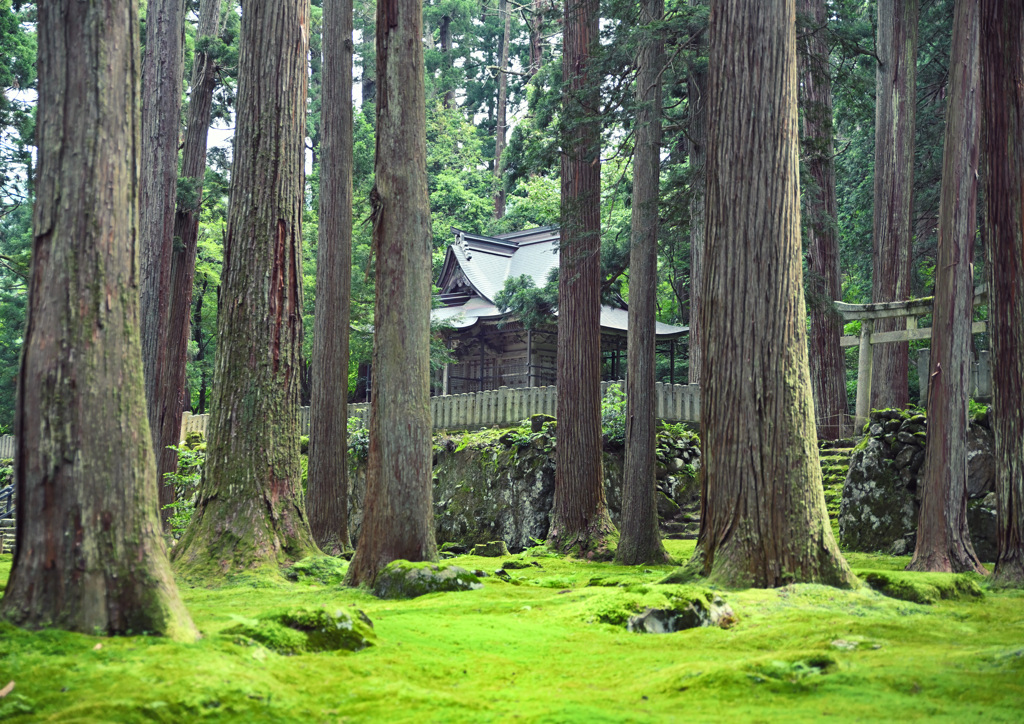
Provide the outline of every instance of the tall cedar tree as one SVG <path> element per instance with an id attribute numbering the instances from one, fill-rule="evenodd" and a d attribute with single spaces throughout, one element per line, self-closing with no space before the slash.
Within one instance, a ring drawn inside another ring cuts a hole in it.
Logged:
<path id="1" fill-rule="evenodd" d="M 973 285 L 972 261 L 977 223 L 976 207 L 980 143 L 979 16 L 977 0 L 956 0 L 949 77 L 950 94 L 947 105 L 931 347 L 931 365 L 928 383 L 929 421 L 921 486 L 922 491 L 915 554 L 907 570 L 987 573 L 976 556 L 967 529 L 967 455 L 968 407 L 972 339 Z"/>
<path id="2" fill-rule="evenodd" d="M 242 0 L 238 90 L 230 207 L 225 243 L 218 325 L 219 341 L 211 407 L 207 458 L 192 522 L 173 554 L 177 568 L 185 573 L 200 576 L 264 566 L 272 569 L 316 551 L 303 509 L 300 488 L 298 394 L 302 326 L 301 227 L 309 14 L 309 0 Z"/>
<path id="3" fill-rule="evenodd" d="M 140 307 L 141 335 L 147 409 L 160 481 L 163 473 L 173 471 L 178 461 L 175 452 L 166 448 L 179 443 L 182 404 L 181 389 L 174 377 L 165 374 L 168 354 L 167 331 L 178 172 L 178 148 L 183 70 L 182 40 L 184 17 L 183 0 L 149 0 L 146 17 L 146 44 L 142 67 L 142 125 L 139 207 L 140 241 Z M 173 500 L 173 486 L 159 484 L 159 496 L 164 520 L 171 513 L 162 507 Z"/>
<path id="4" fill-rule="evenodd" d="M 803 110 L 802 144 L 808 179 L 803 185 L 808 235 L 807 267 L 809 275 L 810 305 L 810 368 L 818 438 L 831 440 L 841 438 L 848 407 L 845 384 L 845 360 L 840 344 L 843 324 L 832 302 L 841 298 L 833 130 L 833 109 L 828 46 L 826 39 L 828 16 L 825 0 L 800 0 L 798 4 L 799 40 L 801 46 L 798 58 Z"/>
<path id="5" fill-rule="evenodd" d="M 912 212 L 914 177 L 914 137 L 915 133 L 918 0 L 878 0 L 875 159 L 874 196 L 874 243 L 872 289 L 872 302 L 904 301 L 909 295 L 912 231 Z M 908 377 L 908 342 L 895 342 L 873 346 L 871 407 L 875 408 L 902 407 L 909 402 Z M 875 322 L 875 333 L 899 329 L 903 319 L 894 318 Z"/>
<path id="6" fill-rule="evenodd" d="M 182 413 L 185 404 L 187 351 L 190 333 L 190 318 L 197 252 L 199 219 L 206 163 L 207 140 L 211 114 L 213 94 L 217 81 L 216 60 L 207 52 L 204 40 L 217 36 L 221 0 L 201 0 L 197 30 L 198 46 L 194 57 L 182 155 L 181 176 L 186 193 L 179 194 L 174 219 L 174 243 L 170 259 L 171 284 L 163 352 L 161 357 L 160 388 L 165 394 L 161 409 L 163 417 L 162 439 L 157 441 L 158 480 L 163 481 L 165 475 L 177 469 L 177 455 L 169 446 L 179 443 Z M 174 487 L 161 484 L 161 506 L 173 503 Z"/>
<path id="7" fill-rule="evenodd" d="M 504 18 L 503 32 L 499 41 L 498 95 L 496 113 L 497 120 L 493 174 L 496 180 L 496 185 L 494 199 L 494 219 L 501 219 L 505 213 L 505 190 L 502 181 L 502 155 L 506 144 L 507 126 L 507 107 L 508 63 L 511 28 L 511 11 L 508 5 L 509 0 L 499 0 L 498 5 L 499 18 Z"/>
<path id="8" fill-rule="evenodd" d="M 717 120 L 709 127 L 707 257 L 702 315 L 706 359 L 715 361 L 704 370 L 702 390 L 703 483 L 706 499 L 697 549 L 690 566 L 727 586 L 773 587 L 793 582 L 816 582 L 846 587 L 854 580 L 834 541 L 825 506 L 816 441 L 808 365 L 801 261 L 795 20 L 794 0 L 721 0 L 712 4 L 710 23 L 710 117 Z"/>
<path id="9" fill-rule="evenodd" d="M 563 34 L 563 82 L 562 113 L 565 126 L 561 162 L 561 249 L 559 263 L 559 293 L 557 359 L 557 403 L 558 437 L 555 487 L 548 541 L 556 550 L 590 556 L 607 557 L 609 541 L 614 532 L 606 504 L 603 487 L 600 376 L 600 167 L 599 76 L 594 57 L 599 48 L 599 3 L 595 0 L 565 2 Z"/>
<path id="10" fill-rule="evenodd" d="M 377 123 L 375 182 L 371 195 L 376 276 L 373 365 L 375 384 L 372 395 L 366 500 L 360 539 L 348 573 L 348 585 L 372 584 L 380 570 L 394 559 L 437 560 L 432 504 L 431 415 L 429 405 L 429 312 L 431 305 L 431 228 L 426 166 L 426 129 L 421 0 L 380 0 L 377 5 L 376 39 L 377 57 L 376 101 Z"/>
<path id="11" fill-rule="evenodd" d="M 997 509 L 997 556 L 993 579 L 1005 585 L 1024 586 L 1024 405 L 1013 402 L 1024 399 L 1024 63 L 1024 6 L 1016 0 L 981 0 L 981 44 L 984 164 L 990 284 L 990 333 L 993 363 L 993 398 L 996 402 L 990 411 L 995 437 L 995 466 Z"/>
<path id="12" fill-rule="evenodd" d="M 315 304 L 307 509 L 314 538 L 323 551 L 335 555 L 352 548 L 348 526 L 347 417 L 352 240 L 353 162 L 353 108 L 352 104 L 353 22 L 353 0 L 328 0 L 323 11 L 323 63 L 319 238 L 317 256 L 317 292 Z"/>
<path id="13" fill-rule="evenodd" d="M 687 84 L 689 119 L 688 123 L 689 163 L 692 173 L 690 210 L 690 297 L 688 379 L 691 384 L 700 384 L 703 364 L 702 344 L 702 333 L 700 317 L 702 276 L 704 267 L 706 220 L 706 172 L 708 121 L 707 108 L 708 104 L 707 93 L 708 72 L 706 66 L 699 61 L 700 56 L 706 55 L 707 41 L 705 28 L 698 42 L 698 59 L 690 69 Z M 707 0 L 690 0 L 690 6 L 707 5 Z M 691 33 L 696 34 L 699 30 L 692 28 Z"/>
<path id="14" fill-rule="evenodd" d="M 32 268 L 15 425 L 17 445 L 15 459 L 19 517 L 16 552 L 0 615 L 17 624 L 33 628 L 53 626 L 91 634 L 155 633 L 192 640 L 197 633 L 179 597 L 166 555 L 157 510 L 155 463 L 146 415 L 139 329 L 138 273 L 139 51 L 137 3 L 132 0 L 110 0 L 103 4 L 63 0 L 38 5 L 38 151 Z"/>
<path id="15" fill-rule="evenodd" d="M 627 351 L 627 423 L 620 538 L 615 561 L 624 565 L 668 562 L 668 556 L 661 542 L 655 494 L 655 408 L 649 402 L 655 398 L 655 325 L 657 274 L 658 199 L 659 192 L 662 95 L 661 78 L 664 50 L 664 34 L 660 26 L 664 11 L 664 0 L 645 0 L 640 8 L 641 37 L 637 55 L 635 146 L 631 219 L 630 279 Z"/>

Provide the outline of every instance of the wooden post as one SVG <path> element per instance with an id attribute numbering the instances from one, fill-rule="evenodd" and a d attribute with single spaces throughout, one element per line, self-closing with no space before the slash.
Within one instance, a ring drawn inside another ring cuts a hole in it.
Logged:
<path id="1" fill-rule="evenodd" d="M 857 389 L 856 404 L 855 433 L 859 434 L 864 425 L 868 421 L 870 410 L 871 382 L 872 370 L 872 356 L 870 339 L 873 329 L 873 320 L 866 319 L 862 321 L 859 349 Z"/>
<path id="2" fill-rule="evenodd" d="M 675 384 L 675 340 L 670 341 L 670 384 Z"/>
<path id="3" fill-rule="evenodd" d="M 535 386 L 535 380 L 533 360 L 533 337 L 532 330 L 528 330 L 527 339 L 527 364 L 528 386 L 531 388 Z"/>

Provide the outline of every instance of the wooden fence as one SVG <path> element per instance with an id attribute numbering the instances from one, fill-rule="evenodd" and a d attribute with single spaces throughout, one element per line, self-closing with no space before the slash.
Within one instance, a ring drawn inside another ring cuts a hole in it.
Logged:
<path id="1" fill-rule="evenodd" d="M 451 430 L 474 429 L 499 425 L 513 425 L 535 414 L 555 415 L 557 406 L 557 392 L 554 386 L 527 388 L 502 388 L 480 392 L 430 397 L 431 410 L 434 430 Z M 700 393 L 698 385 L 674 385 L 657 383 L 654 400 L 656 417 L 663 421 L 698 423 L 700 418 Z M 205 433 L 209 416 L 185 414 L 182 427 L 182 439 L 190 431 Z M 349 404 L 349 417 L 358 419 L 360 426 L 366 427 L 369 416 L 369 403 Z M 310 427 L 309 407 L 301 407 L 300 412 L 300 434 L 308 436 Z M 624 390 L 624 382 L 602 382 L 602 395 L 615 383 Z"/>

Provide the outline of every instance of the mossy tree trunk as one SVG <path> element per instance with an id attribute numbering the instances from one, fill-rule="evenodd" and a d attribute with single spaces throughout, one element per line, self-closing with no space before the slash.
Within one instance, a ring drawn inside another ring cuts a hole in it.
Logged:
<path id="1" fill-rule="evenodd" d="M 664 0 L 645 0 L 640 9 L 641 39 L 637 54 L 635 145 L 631 221 L 630 274 L 627 353 L 628 372 L 626 381 L 627 421 L 619 545 L 616 551 L 616 562 L 626 565 L 668 562 L 668 556 L 661 541 L 656 501 L 655 472 L 656 423 L 654 406 L 650 402 L 655 399 L 655 327 L 657 270 L 658 207 L 660 167 L 662 93 L 661 82 L 664 41 L 662 24 Z"/>
<path id="2" fill-rule="evenodd" d="M 139 121 L 139 51 L 137 2 L 114 0 L 101 4 L 65 0 L 38 4 L 38 167 L 31 279 L 15 421 L 18 510 L 17 551 L 0 613 L 16 624 L 33 628 L 53 626 L 91 634 L 157 633 L 187 640 L 197 634 L 174 583 L 160 530 L 154 458 L 146 411 L 139 331 L 138 203 Z"/>
<path id="3" fill-rule="evenodd" d="M 914 178 L 914 137 L 915 133 L 918 0 L 879 0 L 877 41 L 875 166 L 874 189 L 874 242 L 872 288 L 872 302 L 905 301 L 909 296 L 912 232 L 912 213 Z M 903 407 L 909 402 L 908 377 L 908 344 L 904 342 L 873 345 L 872 387 L 871 404 L 872 408 Z M 903 319 L 876 320 L 874 332 L 897 330 Z"/>
<path id="4" fill-rule="evenodd" d="M 301 502 L 299 453 L 298 394 L 302 323 L 302 263 L 301 234 L 309 0 L 243 0 L 234 158 L 218 320 L 219 339 L 208 436 L 207 460 L 192 523 L 173 553 L 177 569 L 189 575 L 200 576 L 264 567 L 273 568 L 316 551 Z"/>
<path id="5" fill-rule="evenodd" d="M 977 0 L 957 0 L 955 7 L 943 163 L 928 394 L 929 421 L 921 484 L 922 491 L 915 554 L 907 570 L 986 573 L 974 552 L 967 525 L 967 436 L 973 302 L 973 251 L 977 224 L 976 205 L 980 138 L 979 17 Z"/>
<path id="6" fill-rule="evenodd" d="M 703 484 L 706 494 L 698 544 L 691 565 L 696 571 L 728 586 L 772 587 L 800 581 L 848 586 L 853 578 L 834 541 L 825 506 L 818 456 L 808 365 L 801 260 L 795 24 L 794 0 L 765 3 L 725 0 L 711 6 L 709 84 L 711 125 L 709 129 L 707 256 L 702 312 L 705 358 L 715 362 L 705 368 L 702 382 Z"/>
<path id="7" fill-rule="evenodd" d="M 832 302 L 841 298 L 834 156 L 833 107 L 827 35 L 828 16 L 825 0 L 800 0 L 798 11 L 798 30 L 801 46 L 798 58 L 802 92 L 803 117 L 802 142 L 808 180 L 803 186 L 808 241 L 807 262 L 810 296 L 810 369 L 818 438 L 831 440 L 842 438 L 848 407 L 845 383 L 845 358 L 840 345 L 843 323 Z"/>
<path id="8" fill-rule="evenodd" d="M 985 196 L 988 208 L 986 237 L 989 245 L 990 325 L 993 365 L 993 407 L 991 411 L 995 441 L 995 465 L 997 506 L 997 557 L 993 580 L 1007 585 L 1024 586 L 1024 405 L 1010 402 L 1024 400 L 1024 63 L 1024 6 L 1015 0 L 981 0 L 981 62 Z"/>
<path id="9" fill-rule="evenodd" d="M 220 0 L 201 0 L 197 31 L 200 47 L 194 57 L 180 175 L 184 182 L 174 216 L 174 242 L 170 257 L 170 294 L 159 374 L 161 399 L 158 404 L 162 418 L 162 425 L 159 439 L 154 435 L 162 506 L 173 502 L 174 487 L 163 483 L 164 475 L 177 470 L 177 454 L 168 447 L 180 442 L 181 418 L 185 403 L 187 350 L 190 333 L 190 317 L 197 251 L 199 221 L 213 93 L 217 80 L 216 62 L 203 48 L 203 39 L 217 36 L 220 12 Z"/>
<path id="10" fill-rule="evenodd" d="M 593 67 L 598 45 L 599 6 L 597 0 L 565 3 L 563 33 L 563 85 L 562 112 L 565 124 L 561 165 L 561 248 L 559 258 L 559 295 L 557 356 L 558 428 L 555 487 L 548 541 L 555 549 L 582 555 L 608 555 L 609 540 L 614 531 L 607 509 L 602 484 L 600 388 L 600 174 L 599 71 Z"/>
<path id="11" fill-rule="evenodd" d="M 322 551 L 336 555 L 352 548 L 348 526 L 347 409 L 351 273 L 352 220 L 353 108 L 352 104 L 353 20 L 353 0 L 330 0 L 323 9 L 323 59 L 319 240 L 317 254 L 317 291 L 314 322 L 309 462 L 306 505 L 314 538 Z"/>
<path id="12" fill-rule="evenodd" d="M 165 447 L 179 442 L 181 412 L 180 388 L 176 378 L 166 375 L 169 354 L 167 325 L 171 290 L 171 266 L 178 171 L 178 147 L 183 69 L 182 41 L 184 17 L 183 0 L 149 0 L 146 17 L 146 45 L 142 67 L 142 103 L 140 185 L 139 196 L 141 335 L 148 416 L 159 473 L 169 472 L 168 467 L 177 457 Z M 159 484 L 160 506 L 173 502 L 173 487 Z M 165 522 L 171 511 L 160 509 Z"/>
<path id="13" fill-rule="evenodd" d="M 370 443 L 364 516 L 359 541 L 346 578 L 349 585 L 372 585 L 378 573 L 393 559 L 420 561 L 437 559 L 432 503 L 432 421 L 429 403 L 429 312 L 431 305 L 431 250 L 432 238 L 426 167 L 426 132 L 421 0 L 379 0 L 377 7 L 376 36 L 377 60 L 377 124 L 375 185 L 370 197 L 373 208 L 373 239 L 377 268 L 373 363 L 374 384 L 370 418 Z"/>

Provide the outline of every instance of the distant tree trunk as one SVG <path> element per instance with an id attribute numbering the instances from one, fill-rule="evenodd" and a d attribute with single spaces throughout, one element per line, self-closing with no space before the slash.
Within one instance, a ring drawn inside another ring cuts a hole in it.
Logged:
<path id="1" fill-rule="evenodd" d="M 335 555 L 351 549 L 348 519 L 347 441 L 350 301 L 351 287 L 353 120 L 352 96 L 353 16 L 352 0 L 332 0 L 324 6 L 323 21 L 324 68 L 321 111 L 322 127 L 319 234 L 312 362 L 312 388 L 309 460 L 306 504 L 314 539 L 324 552 Z"/>
<path id="2" fill-rule="evenodd" d="M 447 14 L 442 16 L 439 31 L 441 49 L 443 54 L 445 54 L 445 68 L 449 70 L 452 66 L 451 55 L 451 33 L 450 29 L 451 17 Z M 445 90 L 442 99 L 442 104 L 443 108 L 448 109 L 452 108 L 454 104 L 454 89 L 451 85 L 450 79 L 446 79 L 444 86 Z"/>
<path id="3" fill-rule="evenodd" d="M 302 320 L 301 231 L 309 11 L 309 0 L 243 0 L 242 8 L 237 109 L 228 228 L 225 242 L 218 327 L 217 363 L 211 405 L 207 459 L 192 522 L 174 552 L 176 567 L 184 573 L 196 576 L 219 575 L 228 570 L 268 569 L 276 572 L 279 565 L 316 552 L 303 509 L 300 490 L 298 394 Z"/>
<path id="4" fill-rule="evenodd" d="M 957 0 L 955 7 L 943 163 L 928 394 L 929 423 L 921 484 L 922 494 L 914 557 L 907 570 L 986 573 L 974 551 L 967 527 L 967 441 L 973 295 L 972 261 L 977 222 L 976 205 L 980 134 L 979 41 L 979 16 L 977 0 Z"/>
<path id="5" fill-rule="evenodd" d="M 990 334 L 992 353 L 994 407 L 990 410 L 995 438 L 995 469 L 997 506 L 997 557 L 993 581 L 1006 585 L 1024 586 L 1024 405 L 1013 403 L 1024 399 L 1024 64 L 1024 6 L 1014 0 L 981 0 L 982 99 L 984 110 L 983 137 L 985 160 L 985 195 L 987 206 L 990 288 Z"/>
<path id="6" fill-rule="evenodd" d="M 201 291 L 195 301 L 195 306 L 192 319 L 192 336 L 197 345 L 196 362 L 200 363 L 205 360 L 206 342 L 203 338 L 202 327 L 202 319 L 203 301 L 208 285 L 208 280 L 204 279 Z M 195 410 L 195 414 L 204 414 L 206 410 L 207 377 L 200 364 L 200 386 Z"/>
<path id="7" fill-rule="evenodd" d="M 508 0 L 499 0 L 499 17 L 504 17 L 504 30 L 499 43 L 499 58 L 497 116 L 494 165 L 493 172 L 496 179 L 496 186 L 494 198 L 494 219 L 502 219 L 505 212 L 505 192 L 502 180 L 502 154 L 506 144 L 507 124 L 507 94 L 508 78 L 507 74 L 511 26 L 511 12 L 508 7 Z"/>
<path id="8" fill-rule="evenodd" d="M 664 42 L 662 29 L 655 24 L 662 23 L 665 0 L 645 0 L 641 7 L 640 22 L 644 28 L 637 54 L 635 142 L 631 222 L 630 281 L 627 352 L 628 373 L 626 377 L 627 419 L 625 463 L 623 476 L 620 539 L 615 561 L 623 565 L 667 562 L 669 558 L 662 544 L 658 524 L 655 479 L 655 410 L 651 402 L 655 397 L 655 327 L 657 271 L 658 203 L 659 194 L 662 98 L 661 81 Z"/>
<path id="9" fill-rule="evenodd" d="M 703 363 L 702 346 L 702 332 L 700 316 L 701 290 L 704 265 L 706 214 L 706 172 L 708 125 L 707 104 L 708 76 L 707 69 L 698 58 L 692 66 L 687 80 L 689 117 L 688 130 L 689 163 L 692 172 L 691 181 L 692 194 L 690 204 L 690 294 L 688 380 L 691 384 L 700 384 Z M 706 31 L 699 45 L 698 56 L 707 51 Z M 690 6 L 707 5 L 707 0 L 690 0 Z"/>
<path id="10" fill-rule="evenodd" d="M 146 414 L 139 330 L 138 264 L 139 50 L 137 2 L 112 0 L 102 4 L 65 0 L 38 4 L 38 168 L 31 278 L 15 420 L 18 517 L 16 556 L 0 609 L 0 617 L 29 628 L 56 627 L 91 634 L 154 633 L 189 640 L 198 634 L 178 594 L 160 531 L 152 440 Z"/>
<path id="11" fill-rule="evenodd" d="M 539 70 L 543 60 L 544 0 L 532 0 L 532 6 L 529 36 L 530 42 L 530 63 L 528 71 L 531 78 Z"/>
<path id="12" fill-rule="evenodd" d="M 918 0 L 878 0 L 877 68 L 874 205 L 873 303 L 906 300 L 909 295 L 914 174 L 914 137 L 915 131 Z M 872 386 L 871 404 L 873 408 L 904 407 L 909 401 L 908 378 L 908 343 L 900 342 L 873 345 Z M 892 331 L 899 328 L 903 319 L 876 320 L 874 332 Z"/>
<path id="13" fill-rule="evenodd" d="M 567 124 L 561 159 L 561 249 L 559 257 L 559 297 L 557 351 L 558 433 L 555 488 L 548 540 L 554 549 L 579 555 L 607 557 L 612 527 L 603 492 L 600 375 L 600 163 L 599 86 L 598 72 L 591 67 L 598 44 L 599 6 L 597 0 L 565 3 L 563 35 L 563 84 L 562 112 Z"/>
<path id="14" fill-rule="evenodd" d="M 810 305 L 810 368 L 818 438 L 832 440 L 841 438 L 848 407 L 845 383 L 845 358 L 839 342 L 844 325 L 832 302 L 841 298 L 837 220 L 836 182 L 834 164 L 832 92 L 829 62 L 829 49 L 826 38 L 828 18 L 825 0 L 800 0 L 798 8 L 802 49 L 798 58 L 803 97 L 803 148 L 809 182 L 803 185 L 805 209 L 807 213 L 808 243 L 807 263 L 809 275 Z"/>
<path id="15" fill-rule="evenodd" d="M 183 188 L 174 217 L 173 243 L 170 258 L 170 296 L 159 371 L 161 396 L 159 404 L 164 420 L 159 438 L 155 437 L 160 501 L 165 523 L 169 512 L 163 507 L 174 502 L 174 486 L 163 484 L 164 476 L 177 470 L 177 454 L 168 447 L 179 444 L 186 380 L 186 369 L 190 316 L 194 282 L 199 221 L 213 93 L 216 85 L 217 72 L 214 59 L 202 50 L 195 53 L 191 82 L 181 174 Z M 220 0 L 203 0 L 199 8 L 198 39 L 217 36 L 220 11 Z"/>
<path id="16" fill-rule="evenodd" d="M 429 404 L 429 316 L 431 293 L 431 228 L 426 166 L 426 132 L 421 0 L 379 0 L 377 7 L 377 69 L 378 87 L 375 183 L 371 196 L 377 269 L 369 459 L 364 515 L 359 542 L 348 572 L 348 585 L 372 584 L 380 571 L 395 558 L 417 561 L 437 559 L 432 503 L 431 414 Z"/>
<path id="17" fill-rule="evenodd" d="M 171 291 L 171 261 L 174 245 L 175 208 L 178 172 L 178 154 L 183 66 L 182 44 L 184 9 L 183 0 L 149 0 L 146 19 L 146 45 L 142 68 L 142 131 L 139 196 L 140 270 L 140 318 L 147 411 L 157 461 L 159 500 L 162 516 L 165 522 L 171 512 L 162 508 L 173 501 L 173 487 L 162 485 L 163 474 L 176 468 L 176 454 L 165 447 L 179 442 L 181 411 L 181 391 L 184 380 L 168 375 L 168 315 Z"/>
<path id="18" fill-rule="evenodd" d="M 710 27 L 709 115 L 717 121 L 709 126 L 707 258 L 702 315 L 705 356 L 715 364 L 706 367 L 702 382 L 703 479 L 706 497 L 697 549 L 690 566 L 726 586 L 774 587 L 793 582 L 815 582 L 847 587 L 854 579 L 835 543 L 826 512 L 817 450 L 806 346 L 806 316 L 802 285 L 796 80 L 795 9 L 793 1 L 765 3 L 723 0 L 712 5 Z"/>

